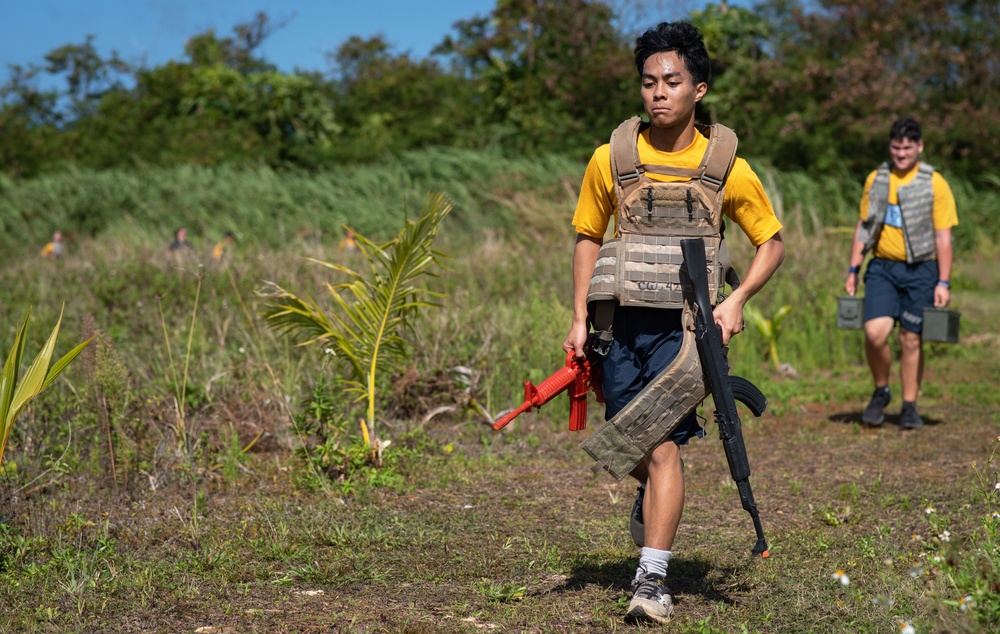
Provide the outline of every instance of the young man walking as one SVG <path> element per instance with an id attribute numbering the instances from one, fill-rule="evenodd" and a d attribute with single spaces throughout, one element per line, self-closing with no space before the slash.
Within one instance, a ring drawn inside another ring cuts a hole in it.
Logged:
<path id="1" fill-rule="evenodd" d="M 955 201 L 948 183 L 932 166 L 918 161 L 924 146 L 919 123 L 910 117 L 895 121 L 890 130 L 889 159 L 868 175 L 860 205 L 860 218 L 853 239 L 845 290 L 852 297 L 858 289 L 858 277 L 865 255 L 870 252 L 874 255 L 865 272 L 864 324 L 867 358 L 876 389 L 862 415 L 862 422 L 876 427 L 884 422 L 884 410 L 892 399 L 888 385 L 891 362 L 889 337 L 897 321 L 900 325 L 902 404 L 899 422 L 902 429 L 915 429 L 924 425 L 916 407 L 924 366 L 922 343 L 923 309 L 931 306 L 942 308 L 949 304 L 953 250 L 951 228 L 958 223 Z"/>
<path id="2" fill-rule="evenodd" d="M 573 222 L 578 234 L 573 256 L 574 316 L 563 347 L 582 357 L 589 332 L 588 297 L 593 279 L 617 288 L 608 351 L 601 364 L 606 419 L 610 420 L 666 368 L 678 354 L 685 328 L 685 304 L 680 300 L 679 240 L 694 235 L 705 236 L 707 262 L 717 271 L 725 266 L 721 245 L 723 215 L 737 224 L 757 249 L 741 285 L 713 309 L 724 344 L 743 329 L 743 306 L 776 271 L 785 254 L 779 223 L 757 176 L 745 161 L 735 157 L 735 134 L 721 126 L 695 126 L 695 106 L 707 93 L 710 61 L 700 32 L 688 22 L 661 23 L 636 39 L 635 60 L 641 84 L 640 93 L 648 123 L 621 124 L 610 143 L 598 148 L 588 164 Z M 665 578 L 685 500 L 680 446 L 703 433 L 692 410 L 673 430 L 667 440 L 654 449 L 631 474 L 641 483 L 634 513 L 641 522 L 641 552 L 627 616 L 629 620 L 666 622 L 674 607 Z M 599 258 L 608 259 L 607 247 L 617 248 L 632 272 L 609 282 L 594 271 Z M 604 234 L 614 218 L 615 240 L 604 243 Z M 724 168 L 717 178 L 708 174 L 721 158 Z"/>

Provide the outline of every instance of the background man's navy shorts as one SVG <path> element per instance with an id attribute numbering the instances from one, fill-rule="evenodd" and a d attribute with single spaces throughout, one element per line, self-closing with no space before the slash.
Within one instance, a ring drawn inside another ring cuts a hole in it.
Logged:
<path id="1" fill-rule="evenodd" d="M 608 421 L 623 408 L 676 358 L 682 342 L 681 310 L 617 306 L 615 312 L 613 326 L 613 339 L 609 353 L 602 363 L 603 391 L 605 402 L 605 417 Z M 697 421 L 697 415 L 693 412 L 678 424 L 669 439 L 680 445 L 686 444 L 691 437 L 704 437 L 704 431 Z"/>
<path id="2" fill-rule="evenodd" d="M 907 330 L 917 334 L 922 333 L 923 319 L 923 308 L 933 307 L 935 287 L 938 281 L 938 265 L 936 260 L 912 264 L 878 258 L 874 258 L 869 264 L 865 273 L 864 317 L 866 321 L 881 317 L 891 317 Z"/>

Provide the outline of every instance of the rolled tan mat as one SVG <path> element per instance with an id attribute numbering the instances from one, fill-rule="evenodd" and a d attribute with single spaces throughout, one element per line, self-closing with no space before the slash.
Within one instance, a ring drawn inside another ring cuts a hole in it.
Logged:
<path id="1" fill-rule="evenodd" d="M 693 331 L 685 329 L 681 349 L 672 363 L 627 405 L 580 446 L 602 468 L 618 480 L 622 479 L 659 445 L 666 441 L 679 423 L 698 407 L 708 394 Z"/>

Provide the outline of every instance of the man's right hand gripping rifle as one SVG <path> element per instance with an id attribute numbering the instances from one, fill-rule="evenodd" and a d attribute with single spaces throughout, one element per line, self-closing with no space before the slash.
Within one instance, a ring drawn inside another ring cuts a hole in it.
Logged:
<path id="1" fill-rule="evenodd" d="M 579 359 L 572 350 L 567 353 L 565 366 L 535 386 L 529 379 L 524 382 L 524 400 L 522 404 L 496 421 L 493 425 L 494 430 L 500 430 L 520 414 L 533 408 L 539 408 L 559 394 L 568 390 L 569 400 L 569 431 L 579 431 L 586 428 L 587 407 L 586 403 L 588 391 L 594 390 L 598 402 L 603 402 L 599 366 L 592 344 L 593 338 L 590 338 L 585 346 L 585 355 Z"/>

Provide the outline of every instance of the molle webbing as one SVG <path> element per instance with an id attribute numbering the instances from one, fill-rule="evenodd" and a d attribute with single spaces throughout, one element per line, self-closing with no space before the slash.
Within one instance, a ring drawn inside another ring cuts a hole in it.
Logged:
<path id="1" fill-rule="evenodd" d="M 933 221 L 933 183 L 932 179 L 934 168 L 925 164 L 920 164 L 917 175 L 911 183 L 897 189 L 897 195 L 903 220 L 907 262 L 912 263 L 932 259 L 936 254 L 936 245 Z"/>
<path id="2" fill-rule="evenodd" d="M 596 461 L 595 471 L 603 469 L 620 481 L 657 447 L 667 440 L 679 423 L 698 407 L 708 394 L 697 346 L 690 309 L 685 311 L 683 338 L 680 351 L 674 361 L 610 420 L 582 444 L 582 448 Z"/>
<path id="3" fill-rule="evenodd" d="M 936 246 L 933 222 L 933 178 L 934 168 L 926 163 L 920 163 L 917 174 L 909 184 L 897 188 L 897 198 L 902 218 L 903 231 L 907 262 L 912 263 L 930 260 L 936 255 Z M 863 253 L 867 253 L 877 245 L 886 218 L 889 191 L 890 167 L 888 163 L 883 163 L 878 167 L 875 178 L 869 191 L 869 210 L 868 217 L 862 224 L 862 232 L 858 236 L 864 243 Z"/>
<path id="4" fill-rule="evenodd" d="M 666 305 L 683 306 L 685 294 L 692 292 L 687 274 L 681 275 L 681 269 L 684 261 L 679 242 L 690 235 L 672 236 L 650 236 L 623 232 L 622 237 L 608 240 L 600 249 L 588 293 L 588 303 L 607 300 L 616 302 L 622 305 L 662 307 Z M 722 240 L 717 236 L 706 238 L 706 261 L 718 262 L 722 259 L 718 252 Z M 722 268 L 717 266 L 709 270 L 710 292 L 714 298 L 722 287 Z"/>
<path id="5" fill-rule="evenodd" d="M 699 128 L 709 139 L 707 148 L 697 169 L 641 164 L 636 141 L 644 125 L 637 116 L 619 125 L 612 135 L 610 149 L 613 178 L 617 202 L 617 236 L 601 249 L 588 294 L 588 301 L 612 300 L 619 304 L 683 308 L 682 282 L 679 273 L 682 258 L 679 245 L 681 239 L 701 237 L 705 240 L 711 292 L 714 298 L 722 290 L 728 264 L 727 252 L 722 245 L 722 205 L 725 181 L 735 159 L 737 140 L 733 131 L 720 125 Z M 650 179 L 646 173 L 673 176 L 686 180 L 667 182 Z"/>

